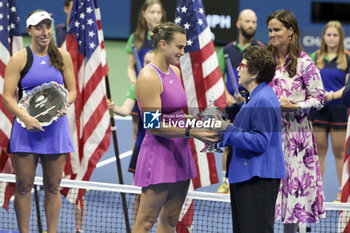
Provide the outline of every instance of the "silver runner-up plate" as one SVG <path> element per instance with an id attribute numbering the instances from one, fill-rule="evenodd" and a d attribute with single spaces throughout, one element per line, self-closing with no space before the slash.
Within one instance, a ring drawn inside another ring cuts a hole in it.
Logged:
<path id="1" fill-rule="evenodd" d="M 48 126 L 54 121 L 58 119 L 57 114 L 59 110 L 65 109 L 68 102 L 68 92 L 63 85 L 56 83 L 58 82 L 51 81 L 51 82 L 43 84 L 34 88 L 29 92 L 24 94 L 22 98 L 19 102 L 19 107 L 25 109 L 29 114 L 35 118 L 40 122 L 41 126 Z M 18 118 L 15 119 L 25 128 L 25 124 Z"/>

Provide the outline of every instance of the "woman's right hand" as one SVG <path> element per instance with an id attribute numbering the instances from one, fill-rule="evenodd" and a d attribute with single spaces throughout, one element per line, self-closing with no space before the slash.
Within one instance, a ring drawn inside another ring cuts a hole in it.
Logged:
<path id="1" fill-rule="evenodd" d="M 216 132 L 225 132 L 230 123 L 230 120 L 228 119 L 224 120 L 221 115 L 217 115 L 218 120 L 221 122 L 220 128 L 216 128 Z"/>
<path id="2" fill-rule="evenodd" d="M 325 102 L 329 102 L 333 100 L 334 100 L 334 92 L 332 91 L 330 92 L 325 92 Z"/>
<path id="3" fill-rule="evenodd" d="M 208 129 L 202 128 L 196 128 L 190 130 L 190 136 L 199 140 L 208 145 L 216 143 L 218 140 L 218 134 L 213 131 Z"/>
<path id="4" fill-rule="evenodd" d="M 113 110 L 115 106 L 114 102 L 108 99 L 107 98 L 107 103 L 108 109 Z"/>
<path id="5" fill-rule="evenodd" d="M 31 116 L 27 113 L 26 113 L 22 120 L 23 121 L 25 125 L 27 130 L 30 131 L 34 132 L 37 131 L 45 131 L 40 124 L 40 122 L 38 120 Z"/>

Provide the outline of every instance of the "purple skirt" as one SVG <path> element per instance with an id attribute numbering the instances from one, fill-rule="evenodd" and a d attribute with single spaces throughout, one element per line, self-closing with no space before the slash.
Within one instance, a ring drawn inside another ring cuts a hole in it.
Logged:
<path id="1" fill-rule="evenodd" d="M 44 127 L 44 131 L 31 132 L 24 128 L 15 120 L 14 121 L 11 133 L 10 144 L 10 152 L 13 153 L 19 152 L 41 154 L 63 154 L 75 151 L 74 150 L 68 121 L 67 116 L 62 117 L 55 122 L 48 126 Z"/>
<path id="2" fill-rule="evenodd" d="M 196 170 L 189 144 L 188 139 L 182 138 L 168 138 L 152 135 L 147 131 L 144 139 L 142 143 L 136 167 L 135 178 L 135 186 L 146 187 L 150 185 L 164 183 L 174 183 L 178 181 L 184 181 L 196 177 Z"/>

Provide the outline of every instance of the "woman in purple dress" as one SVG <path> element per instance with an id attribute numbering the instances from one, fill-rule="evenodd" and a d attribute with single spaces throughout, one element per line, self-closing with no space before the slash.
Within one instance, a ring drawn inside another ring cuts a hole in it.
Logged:
<path id="1" fill-rule="evenodd" d="M 173 125 L 184 125 L 184 114 L 183 110 L 186 106 L 186 95 L 179 78 L 181 73 L 178 68 L 171 65 L 179 63 L 179 59 L 183 55 L 186 44 L 186 38 L 184 29 L 173 23 L 165 23 L 157 26 L 153 29 L 155 50 L 152 63 L 142 69 L 136 83 L 136 94 L 146 122 L 146 114 L 153 114 L 148 120 L 152 121 L 160 115 L 159 129 L 148 129 L 142 143 L 137 163 L 135 177 L 135 185 L 142 187 L 141 200 L 133 231 L 138 233 L 149 232 L 159 216 L 157 232 L 174 232 L 183 203 L 187 195 L 190 179 L 196 177 L 196 169 L 187 138 L 197 138 L 206 143 L 214 143 L 217 139 L 216 134 L 206 129 L 193 129 L 177 127 Z"/>
<path id="2" fill-rule="evenodd" d="M 65 86 L 68 91 L 68 106 L 73 103 L 76 97 L 75 80 L 72 60 L 69 54 L 66 50 L 58 48 L 52 38 L 52 29 L 51 24 L 53 20 L 47 12 L 42 10 L 35 10 L 30 13 L 26 21 L 27 27 L 26 29 L 32 39 L 31 44 L 28 48 L 21 50 L 12 56 L 6 68 L 4 86 L 3 103 L 15 117 L 20 119 L 25 124 L 25 128 L 20 125 L 15 119 L 13 124 L 10 141 L 9 149 L 12 154 L 16 175 L 15 203 L 14 203 L 19 230 L 24 233 L 29 231 L 29 222 L 31 210 L 31 190 L 33 186 L 36 167 L 40 158 L 43 169 L 43 178 L 45 193 L 45 200 L 44 204 L 47 221 L 47 233 L 53 233 L 57 231 L 58 224 L 61 205 L 60 184 L 66 159 L 66 154 L 74 150 L 65 109 L 58 112 L 59 119 L 48 126 L 42 127 L 37 119 L 29 115 L 25 109 L 19 107 L 15 98 L 16 94 L 17 86 L 21 86 L 24 92 L 29 92 L 34 88 L 48 82 L 54 81 Z"/>
<path id="3" fill-rule="evenodd" d="M 286 166 L 287 178 L 281 180 L 281 185 L 276 204 L 276 218 L 282 220 L 284 224 L 284 229 L 286 233 L 296 232 L 299 223 L 310 223 L 317 222 L 321 217 L 325 217 L 324 198 L 320 169 L 316 145 L 309 113 L 313 110 L 317 110 L 323 108 L 324 96 L 324 91 L 320 73 L 311 59 L 301 48 L 300 43 L 300 35 L 297 21 L 293 13 L 287 10 L 277 10 L 267 17 L 266 21 L 268 26 L 270 42 L 269 41 L 268 48 L 276 58 L 277 64 L 275 75 L 270 84 L 275 92 L 280 102 L 282 114 L 282 140 Z"/>

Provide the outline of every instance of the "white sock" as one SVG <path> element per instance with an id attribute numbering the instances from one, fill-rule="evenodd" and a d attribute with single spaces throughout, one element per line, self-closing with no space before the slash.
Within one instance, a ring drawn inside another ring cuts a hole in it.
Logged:
<path id="1" fill-rule="evenodd" d="M 222 173 L 222 178 L 223 176 L 222 180 L 223 182 L 227 180 L 226 176 L 225 178 L 226 173 L 227 172 L 223 170 Z"/>

